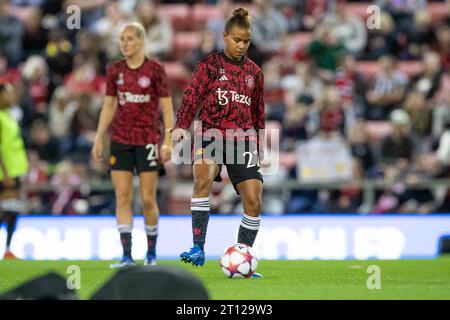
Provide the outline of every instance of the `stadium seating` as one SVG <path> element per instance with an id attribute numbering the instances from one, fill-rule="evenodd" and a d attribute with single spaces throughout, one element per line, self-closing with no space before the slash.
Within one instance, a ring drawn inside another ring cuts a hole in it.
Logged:
<path id="1" fill-rule="evenodd" d="M 377 143 L 383 139 L 385 137 L 391 133 L 392 129 L 392 124 L 388 121 L 367 121 L 366 124 L 366 129 L 370 143 Z"/>
<path id="2" fill-rule="evenodd" d="M 221 14 L 217 7 L 212 5 L 201 4 L 199 3 L 200 4 L 195 4 L 192 8 L 192 17 L 191 26 L 193 30 L 202 30 L 204 27 L 208 19 L 220 18 Z"/>
<path id="3" fill-rule="evenodd" d="M 372 3 L 368 2 L 370 3 L 347 3 L 346 5 L 347 11 L 357 15 L 364 19 L 366 19 L 369 15 L 369 13 L 367 11 L 368 7 L 374 4 Z"/>
<path id="4" fill-rule="evenodd" d="M 289 37 L 289 43 L 290 43 L 301 48 L 305 48 L 312 39 L 312 32 L 298 32 L 291 34 L 287 37 Z"/>
<path id="5" fill-rule="evenodd" d="M 187 54 L 200 45 L 201 41 L 201 33 L 193 31 L 194 32 L 177 32 L 174 36 L 174 50 L 173 55 L 176 61 L 181 61 L 186 58 Z"/>
<path id="6" fill-rule="evenodd" d="M 185 30 L 189 30 L 191 12 L 190 7 L 186 4 L 165 4 L 158 6 L 158 10 L 161 15 L 167 18 L 169 18 L 175 31 Z"/>
<path id="7" fill-rule="evenodd" d="M 379 67 L 377 61 L 358 61 L 357 64 L 358 65 L 357 69 L 367 77 L 373 79 L 379 71 Z M 398 64 L 399 69 L 403 72 L 409 77 L 413 76 L 421 71 L 422 65 L 421 61 L 403 61 Z"/>

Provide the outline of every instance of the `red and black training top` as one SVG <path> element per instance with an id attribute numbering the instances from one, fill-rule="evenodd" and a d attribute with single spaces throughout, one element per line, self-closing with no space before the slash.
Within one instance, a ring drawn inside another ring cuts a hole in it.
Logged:
<path id="1" fill-rule="evenodd" d="M 211 128 L 219 129 L 224 138 L 227 129 L 253 129 L 257 130 L 265 128 L 265 115 L 263 93 L 264 82 L 261 70 L 253 61 L 244 56 L 241 61 L 237 62 L 229 58 L 222 51 L 211 55 L 200 61 L 197 65 L 190 84 L 185 91 L 181 106 L 177 113 L 176 127 L 188 129 L 197 114 L 202 126 L 202 133 Z"/>
<path id="2" fill-rule="evenodd" d="M 125 60 L 121 60 L 107 65 L 107 81 L 106 96 L 116 96 L 118 100 L 118 107 L 111 127 L 112 133 L 111 140 L 122 144 L 131 145 L 137 145 L 158 144 L 160 141 L 160 133 L 161 129 L 159 103 L 159 98 L 170 97 L 166 73 L 163 66 L 155 61 L 146 58 L 144 62 L 139 68 L 133 69 L 128 67 Z"/>

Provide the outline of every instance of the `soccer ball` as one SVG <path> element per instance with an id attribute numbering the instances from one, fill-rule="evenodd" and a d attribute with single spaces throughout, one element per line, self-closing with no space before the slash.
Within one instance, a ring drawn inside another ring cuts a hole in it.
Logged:
<path id="1" fill-rule="evenodd" d="M 246 278 L 251 277 L 256 270 L 257 266 L 257 260 L 255 256 L 251 247 L 245 244 L 240 243 L 232 245 L 226 248 L 223 253 L 220 260 L 220 265 L 223 272 L 227 277 L 232 278 Z"/>

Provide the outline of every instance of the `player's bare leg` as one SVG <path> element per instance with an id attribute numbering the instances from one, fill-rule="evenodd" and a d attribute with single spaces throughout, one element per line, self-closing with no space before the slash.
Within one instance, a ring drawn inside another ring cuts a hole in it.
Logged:
<path id="1" fill-rule="evenodd" d="M 120 267 L 134 264 L 131 254 L 132 240 L 133 216 L 132 211 L 133 189 L 132 181 L 133 179 L 133 173 L 129 171 L 112 170 L 111 175 L 115 190 L 116 208 L 116 216 L 118 228 L 123 249 L 123 258 L 120 264 L 110 266 L 113 267 Z"/>
<path id="2" fill-rule="evenodd" d="M 156 265 L 156 244 L 158 232 L 158 226 L 159 210 L 156 198 L 158 175 L 158 171 L 153 171 L 151 172 L 143 172 L 139 174 L 140 180 L 140 197 L 144 212 L 145 228 L 147 236 L 148 250 L 144 264 L 147 265 Z"/>
<path id="3" fill-rule="evenodd" d="M 250 179 L 237 184 L 236 187 L 241 197 L 243 205 L 244 213 L 238 233 L 238 243 L 243 243 L 252 247 L 256 238 L 260 224 L 260 216 L 262 204 L 262 196 L 263 190 L 262 181 L 255 179 Z M 258 273 L 254 273 L 252 277 L 261 279 L 262 275 Z"/>
<path id="4" fill-rule="evenodd" d="M 4 190 L 0 195 L 0 204 L 2 209 L 0 213 L 0 228 L 3 222 L 7 223 L 6 224 L 7 235 L 6 242 L 6 249 L 3 258 L 6 259 L 17 259 L 14 254 L 10 250 L 10 246 L 17 222 L 18 214 L 23 213 L 24 207 L 23 203 L 20 197 L 20 189 L 15 187 Z"/>
<path id="5" fill-rule="evenodd" d="M 202 266 L 205 260 L 204 247 L 209 218 L 210 208 L 209 197 L 212 187 L 215 178 L 219 172 L 219 167 L 212 160 L 206 159 L 200 159 L 194 162 L 193 168 L 194 182 L 193 195 L 191 201 L 192 223 L 193 240 L 194 246 L 187 252 L 183 252 L 180 256 L 183 262 L 190 262 L 196 266 Z"/>

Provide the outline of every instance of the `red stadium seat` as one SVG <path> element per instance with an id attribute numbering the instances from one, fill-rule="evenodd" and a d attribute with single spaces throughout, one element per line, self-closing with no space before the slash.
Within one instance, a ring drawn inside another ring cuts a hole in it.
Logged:
<path id="1" fill-rule="evenodd" d="M 207 21 L 210 19 L 219 18 L 221 17 L 221 13 L 215 5 L 210 5 L 198 3 L 193 6 L 192 11 L 192 18 L 191 22 L 193 31 L 194 30 L 203 30 L 205 26 Z"/>
<path id="2" fill-rule="evenodd" d="M 445 3 L 439 2 L 428 2 L 427 10 L 430 14 L 433 21 L 438 21 L 442 19 L 448 15 L 448 11 Z M 365 20 L 369 15 L 367 12 L 367 8 L 374 3 L 367 2 L 365 3 L 347 3 L 346 6 L 347 10 L 359 16 Z"/>
<path id="3" fill-rule="evenodd" d="M 206 24 L 209 19 L 219 18 L 221 17 L 221 13 L 216 5 L 213 5 L 201 3 L 195 3 L 192 8 L 192 20 L 189 22 L 190 28 L 189 30 L 203 30 Z M 249 10 L 250 14 L 254 14 L 256 10 L 256 6 L 251 3 L 236 3 L 232 6 L 235 8 L 243 7 Z"/>
<path id="4" fill-rule="evenodd" d="M 296 47 L 297 45 L 301 48 L 306 48 L 312 38 L 312 32 L 299 32 L 289 35 L 289 43 L 294 44 Z"/>
<path id="5" fill-rule="evenodd" d="M 447 16 L 449 15 L 449 11 L 447 7 L 446 3 L 429 2 L 428 5 L 427 9 L 431 16 L 433 22 L 439 21 L 443 19 Z"/>
<path id="6" fill-rule="evenodd" d="M 163 62 L 164 68 L 169 79 L 177 80 L 186 78 L 187 77 L 185 69 L 182 63 L 178 62 Z"/>
<path id="7" fill-rule="evenodd" d="M 201 40 L 201 32 L 177 32 L 174 37 L 174 53 L 173 55 L 176 60 L 183 60 L 189 52 L 198 47 L 199 47 Z"/>
<path id="8" fill-rule="evenodd" d="M 373 5 L 374 4 L 369 2 L 367 3 L 347 3 L 346 6 L 347 11 L 352 13 L 356 15 L 361 17 L 362 19 L 366 19 L 369 15 L 368 11 L 367 13 L 367 8 L 371 5 Z"/>
<path id="9" fill-rule="evenodd" d="M 251 13 L 249 14 L 254 15 L 256 12 L 257 8 L 255 4 L 253 3 L 234 3 L 233 8 L 236 9 L 241 7 L 246 9 Z"/>
<path id="10" fill-rule="evenodd" d="M 385 137 L 391 133 L 392 129 L 392 124 L 388 121 L 367 121 L 366 124 L 366 130 L 368 135 L 369 141 L 375 143 L 380 141 Z"/>
<path id="11" fill-rule="evenodd" d="M 179 31 L 188 30 L 190 22 L 189 23 L 191 12 L 189 6 L 186 4 L 161 4 L 158 8 L 158 12 L 164 17 L 169 18 L 175 31 Z"/>
<path id="12" fill-rule="evenodd" d="M 359 71 L 372 80 L 376 76 L 379 71 L 379 67 L 377 61 L 359 61 L 357 63 Z M 412 77 L 421 71 L 422 65 L 421 61 L 403 61 L 399 63 L 399 69 L 405 73 L 408 77 Z"/>

